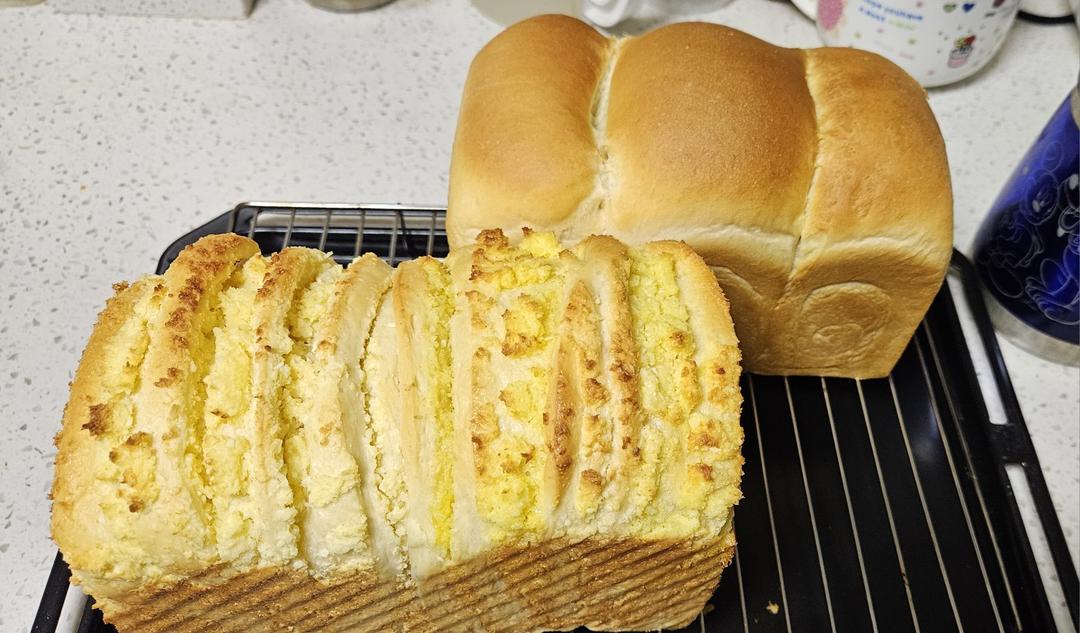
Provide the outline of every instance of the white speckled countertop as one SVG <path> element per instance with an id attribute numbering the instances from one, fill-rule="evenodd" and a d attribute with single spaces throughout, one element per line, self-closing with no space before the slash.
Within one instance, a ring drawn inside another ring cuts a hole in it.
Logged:
<path id="1" fill-rule="evenodd" d="M 25 631 L 32 621 L 55 550 L 48 536 L 48 491 L 55 433 L 77 358 L 112 282 L 151 272 L 161 251 L 178 236 L 244 199 L 443 202 L 458 98 L 470 58 L 498 29 L 461 0 L 402 0 L 368 14 L 340 15 L 314 10 L 299 0 L 263 0 L 250 19 L 238 22 L 58 15 L 47 6 L 0 10 L 0 280 L 0 446 L 4 447 L 0 473 L 0 631 Z M 955 181 L 956 243 L 964 250 L 1002 183 L 1076 79 L 1079 51 L 1076 28 L 1018 23 L 996 60 L 972 80 L 930 94 L 946 140 Z M 1007 360 L 1076 563 L 1078 553 L 1080 372 L 1043 362 L 1005 343 Z M 786 46 L 818 46 L 814 26 L 786 3 L 761 0 L 739 0 L 708 17 Z"/>

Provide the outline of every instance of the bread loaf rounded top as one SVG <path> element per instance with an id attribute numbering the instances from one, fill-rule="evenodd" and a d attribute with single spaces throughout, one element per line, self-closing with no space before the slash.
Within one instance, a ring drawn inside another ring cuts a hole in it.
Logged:
<path id="1" fill-rule="evenodd" d="M 819 238 L 831 243 L 878 238 L 903 241 L 936 266 L 948 260 L 952 236 L 950 179 L 943 142 L 922 88 L 897 66 L 876 54 L 847 49 L 786 49 L 718 24 L 676 23 L 637 37 L 608 39 L 577 20 L 563 16 L 542 16 L 516 24 L 493 39 L 474 59 L 465 85 L 451 165 L 447 229 L 451 246 L 466 244 L 485 228 L 499 228 L 510 234 L 523 226 L 552 231 L 569 242 L 591 234 L 608 233 L 631 244 L 657 239 L 683 239 L 711 264 L 728 266 L 733 242 L 763 237 L 771 241 L 759 264 L 763 272 L 775 269 L 790 273 L 796 266 L 796 250 L 802 239 Z"/>
<path id="2" fill-rule="evenodd" d="M 789 233 L 796 229 L 813 173 L 817 143 L 813 102 L 806 83 L 802 52 L 775 47 L 739 31 L 700 23 L 679 23 L 621 43 L 612 74 L 605 131 L 610 176 L 610 221 L 619 233 L 660 235 L 666 228 L 705 229 L 718 224 L 734 223 L 768 232 Z M 733 217 L 725 218 L 717 211 L 730 208 Z"/>
<path id="3" fill-rule="evenodd" d="M 596 89 L 605 71 L 612 42 L 581 22 L 547 16 L 512 27 L 509 37 L 495 38 L 474 61 L 468 90 L 463 97 L 462 111 L 471 113 L 459 119 L 459 135 L 470 140 L 469 151 L 461 154 L 456 167 L 475 176 L 475 186 L 459 189 L 459 194 L 468 206 L 479 207 L 490 202 L 526 205 L 528 217 L 538 220 L 537 225 L 553 225 L 591 193 L 600 163 L 595 147 L 591 117 Z M 513 192 L 502 188 L 507 180 L 516 184 Z"/>

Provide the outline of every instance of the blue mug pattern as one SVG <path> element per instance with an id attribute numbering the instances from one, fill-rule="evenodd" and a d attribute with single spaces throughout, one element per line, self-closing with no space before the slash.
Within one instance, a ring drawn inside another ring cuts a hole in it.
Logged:
<path id="1" fill-rule="evenodd" d="M 1080 344 L 1080 181 L 1080 131 L 1067 98 L 1044 129 L 999 195 L 975 239 L 975 263 L 983 283 L 1002 306 L 1024 322 L 1050 336 L 1074 344 Z M 1078 99 L 1074 90 L 1071 99 Z"/>

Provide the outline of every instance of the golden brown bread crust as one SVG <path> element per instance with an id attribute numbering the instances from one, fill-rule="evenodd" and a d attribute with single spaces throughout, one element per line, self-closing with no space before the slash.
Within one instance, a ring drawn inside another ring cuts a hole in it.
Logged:
<path id="1" fill-rule="evenodd" d="M 889 373 L 937 291 L 951 256 L 952 228 L 950 181 L 944 145 L 922 90 L 905 72 L 875 55 L 853 49 L 825 48 L 807 51 L 807 68 L 810 88 L 816 102 L 819 122 L 819 163 L 830 167 L 818 169 L 811 189 L 801 237 L 784 295 L 777 303 L 769 324 L 772 333 L 759 345 L 755 341 L 745 346 L 754 366 L 767 373 L 791 374 L 812 373 L 840 376 L 875 377 Z"/>
<path id="2" fill-rule="evenodd" d="M 205 492 L 206 480 L 201 458 L 193 457 L 201 451 L 201 424 L 188 425 L 190 410 L 200 408 L 205 394 L 201 379 L 207 370 L 210 333 L 216 321 L 216 303 L 221 291 L 242 262 L 259 251 L 254 241 L 232 235 L 187 246 L 163 277 L 145 279 L 120 292 L 101 315 L 102 330 L 92 337 L 73 383 L 73 397 L 58 442 L 58 475 L 54 488 L 53 537 L 71 557 L 75 581 L 96 587 L 97 597 L 106 601 L 131 589 L 128 579 L 149 578 L 164 582 L 205 570 L 216 558 Z M 97 528 L 83 527 L 87 519 Z"/>
<path id="3" fill-rule="evenodd" d="M 577 541 L 563 539 L 523 548 L 505 547 L 447 570 L 416 587 L 359 575 L 327 581 L 316 580 L 299 571 L 257 570 L 221 583 L 205 584 L 196 578 L 172 587 L 144 592 L 129 610 L 106 619 L 120 630 L 150 633 L 194 633 L 213 629 L 223 633 L 367 631 L 447 632 L 484 630 L 493 633 L 521 633 L 525 631 L 567 630 L 583 624 L 596 632 L 683 627 L 692 621 L 717 585 L 716 575 L 702 570 L 726 567 L 734 554 L 734 536 L 730 533 L 708 541 L 682 542 L 586 539 Z"/>
<path id="4" fill-rule="evenodd" d="M 512 235 L 522 226 L 555 231 L 559 238 L 571 242 L 591 233 L 608 233 L 632 245 L 656 239 L 684 240 L 711 265 L 728 298 L 750 372 L 875 377 L 890 371 L 943 279 L 951 251 L 952 206 L 948 167 L 939 130 L 919 85 L 892 63 L 874 54 L 845 49 L 783 49 L 718 24 L 673 24 L 639 37 L 607 41 L 608 61 L 596 62 L 594 33 L 567 43 L 565 34 L 590 30 L 572 18 L 548 16 L 522 22 L 499 35 L 476 56 L 466 84 L 453 153 L 447 226 L 451 247 L 468 243 L 484 228 L 499 228 Z M 534 103 L 537 87 L 562 78 L 563 67 L 597 66 L 593 83 L 568 83 Z M 549 158 L 559 166 L 552 187 L 573 183 L 565 195 L 537 194 L 517 173 L 555 174 Z M 587 120 L 593 127 L 593 146 L 579 142 L 583 135 L 558 133 L 571 122 L 580 127 Z M 557 43 L 558 52 L 519 76 L 516 67 Z M 487 153 L 484 161 L 473 160 L 479 148 L 512 143 L 513 152 Z M 517 134 L 519 124 L 545 128 L 543 134 Z M 580 196 L 590 178 L 592 194 Z"/>
<path id="5" fill-rule="evenodd" d="M 535 225 L 554 225 L 591 194 L 597 163 L 590 112 L 608 53 L 609 41 L 585 24 L 557 16 L 544 16 L 510 27 L 510 37 L 491 41 L 470 71 L 470 91 L 463 97 L 451 173 L 477 174 L 477 180 L 464 187 L 453 186 L 452 195 L 467 205 L 482 190 L 485 194 L 478 204 L 509 205 Z M 534 43 L 529 56 L 513 55 L 511 49 L 524 40 Z M 501 187 L 507 181 L 515 184 L 513 190 Z M 535 153 L 533 149 L 543 143 L 544 153 Z M 503 133 L 496 136 L 486 132 L 497 128 Z M 460 182 L 452 174 L 451 182 Z M 529 160 L 518 160 L 528 154 Z"/>
<path id="6" fill-rule="evenodd" d="M 101 569 L 110 553 L 103 551 L 95 544 L 108 542 L 113 536 L 108 529 L 105 506 L 95 505 L 80 511 L 75 505 L 91 493 L 92 480 L 84 475 L 99 469 L 108 461 L 108 453 L 127 438 L 109 438 L 121 431 L 113 417 L 124 406 L 146 347 L 146 320 L 137 307 L 147 304 L 160 287 L 161 277 L 148 277 L 131 284 L 116 284 L 114 296 L 108 300 L 93 329 L 72 383 L 70 399 L 64 411 L 62 427 L 55 440 L 58 451 L 51 497 L 53 504 L 51 526 L 53 538 L 70 552 L 69 565 L 92 572 Z"/>
<path id="7" fill-rule="evenodd" d="M 292 248 L 264 260 L 252 242 L 231 236 L 205 237 L 165 274 L 122 289 L 104 312 L 79 372 L 59 445 L 54 526 L 78 582 L 95 596 L 107 619 L 124 631 L 401 630 L 551 630 L 587 624 L 598 630 L 684 625 L 701 609 L 733 551 L 732 511 L 740 496 L 739 353 L 725 298 L 703 261 L 683 243 L 661 242 L 631 249 L 609 237 L 592 237 L 567 250 L 549 233 L 528 233 L 518 247 L 493 230 L 443 261 L 427 258 L 402 263 L 395 271 L 369 254 L 342 271 L 324 252 Z M 148 361 L 179 344 L 186 367 L 151 382 L 162 365 Z M 155 487 L 174 480 L 203 491 L 200 498 L 154 496 Z M 183 453 L 163 459 L 153 449 L 157 439 L 182 441 Z M 194 541 L 203 545 L 180 562 L 167 557 Z M 75 536 L 83 516 L 99 523 L 84 537 Z"/>
<path id="8" fill-rule="evenodd" d="M 776 47 L 737 30 L 700 23 L 677 23 L 624 42 L 611 82 L 606 132 L 611 168 L 618 178 L 607 219 L 618 233 L 659 236 L 670 228 L 672 236 L 697 230 L 706 232 L 728 223 L 767 233 L 787 233 L 798 227 L 813 169 L 816 150 L 814 107 L 806 82 L 802 51 Z M 701 254 L 723 262 L 725 249 L 719 245 L 716 253 L 706 250 Z M 718 217 L 717 208 L 738 210 L 728 218 Z"/>

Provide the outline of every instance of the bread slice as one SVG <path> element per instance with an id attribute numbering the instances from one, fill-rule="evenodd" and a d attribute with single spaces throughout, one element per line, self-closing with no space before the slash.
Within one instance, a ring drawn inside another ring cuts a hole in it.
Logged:
<path id="1" fill-rule="evenodd" d="M 651 629 L 685 625 L 701 610 L 734 552 L 732 517 L 742 469 L 738 347 L 724 298 L 706 264 L 684 244 L 663 241 L 632 249 L 608 237 L 592 237 L 566 249 L 549 233 L 527 233 L 517 246 L 495 230 L 444 259 L 422 258 L 392 268 L 369 254 L 343 269 L 319 251 L 291 248 L 266 259 L 244 238 L 214 235 L 186 251 L 163 278 L 150 278 L 121 289 L 102 314 L 80 366 L 60 437 L 54 497 L 54 535 L 80 583 L 120 631 L 503 631 Z M 156 342 L 175 334 L 170 288 L 202 288 L 187 320 L 188 382 L 142 383 Z M 167 476 L 201 486 L 202 495 L 130 505 L 128 487 L 165 480 Z M 148 450 L 171 431 L 190 438 L 185 458 L 165 463 Z M 191 545 L 191 524 L 198 526 L 201 548 L 181 562 L 137 546 L 154 537 L 166 554 Z M 167 398 L 178 405 L 168 420 L 144 420 L 139 404 Z M 130 444 L 113 419 L 151 434 Z M 109 457 L 119 450 L 141 450 L 121 463 Z M 110 424 L 103 425 L 100 403 L 108 403 Z"/>
<path id="2" fill-rule="evenodd" d="M 320 578 L 370 571 L 384 560 L 393 576 L 402 574 L 405 566 L 401 540 L 393 534 L 389 520 L 389 501 L 376 487 L 378 456 L 370 423 L 364 420 L 366 404 L 362 383 L 362 370 L 369 338 L 379 306 L 390 286 L 391 268 L 371 254 L 354 262 L 347 270 L 329 264 L 298 301 L 297 318 L 292 328 L 293 347 L 286 359 L 292 378 L 286 390 L 286 413 L 289 431 L 285 440 L 286 455 L 295 489 L 305 558 Z M 372 549 L 383 549 L 378 556 Z"/>
<path id="3" fill-rule="evenodd" d="M 258 251 L 254 242 L 230 234 L 186 248 L 162 278 L 146 278 L 118 294 L 101 316 L 101 330 L 88 348 L 72 386 L 73 398 L 58 440 L 57 476 L 54 486 L 53 530 L 58 541 L 73 544 L 71 561 L 75 580 L 93 587 L 106 609 L 113 596 L 124 596 L 150 582 L 170 583 L 208 570 L 216 560 L 204 466 L 201 415 L 206 393 L 202 381 L 212 355 L 213 331 L 221 315 L 218 304 L 222 288 L 232 284 L 240 264 Z M 83 519 L 81 507 L 90 513 Z"/>

